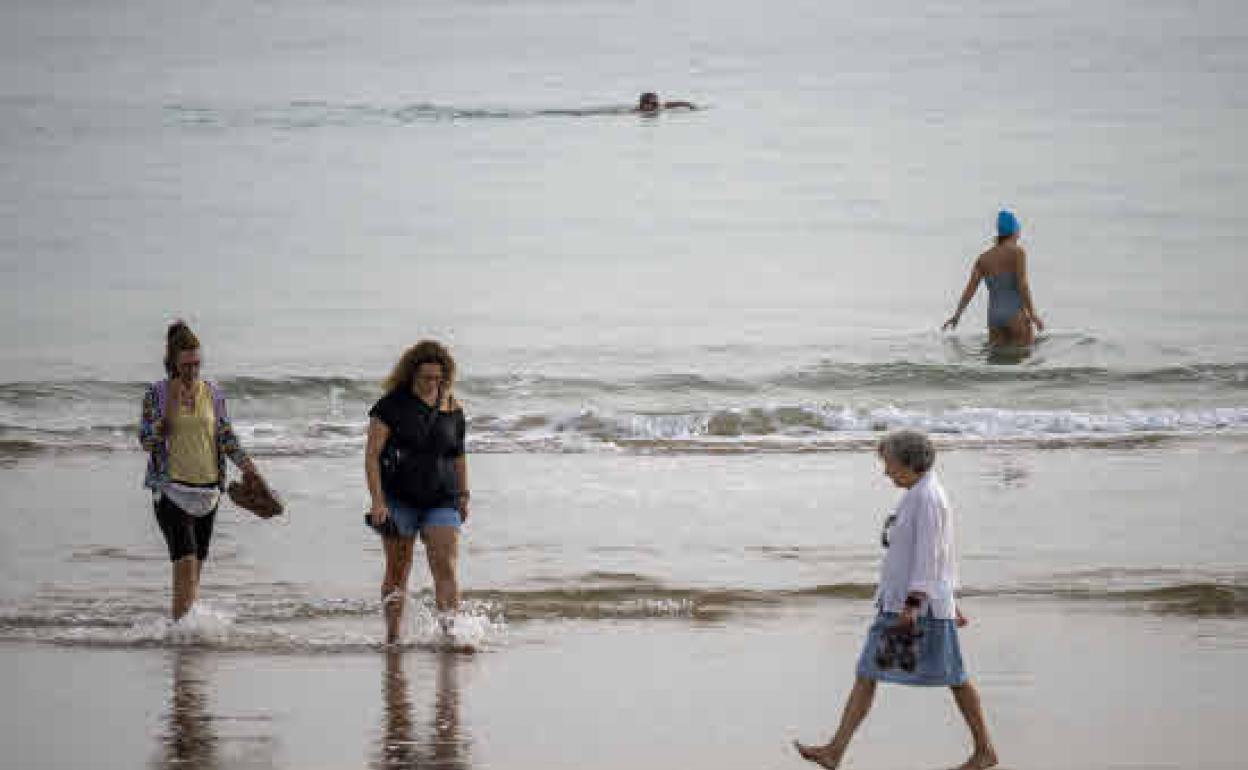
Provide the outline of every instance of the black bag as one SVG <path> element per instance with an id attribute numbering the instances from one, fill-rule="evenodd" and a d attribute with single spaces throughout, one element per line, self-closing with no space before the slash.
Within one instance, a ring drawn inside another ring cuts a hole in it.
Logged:
<path id="1" fill-rule="evenodd" d="M 898 668 L 907 673 L 913 672 L 922 653 L 921 649 L 923 630 L 916 624 L 912 628 L 906 629 L 893 626 L 884 629 L 880 635 L 875 653 L 875 664 L 882 670 Z"/>
<path id="2" fill-rule="evenodd" d="M 371 528 L 384 537 L 399 537 L 400 533 L 394 521 L 393 515 L 387 517 L 385 521 L 379 526 L 375 524 L 371 515 L 366 513 L 363 518 L 365 525 Z"/>

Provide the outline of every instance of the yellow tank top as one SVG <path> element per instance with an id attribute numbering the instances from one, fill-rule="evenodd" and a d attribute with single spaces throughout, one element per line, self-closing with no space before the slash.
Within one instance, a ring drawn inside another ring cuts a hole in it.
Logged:
<path id="1" fill-rule="evenodd" d="M 174 481 L 193 484 L 212 484 L 218 481 L 218 468 L 215 437 L 215 417 L 211 392 L 206 383 L 200 380 L 197 387 L 194 410 L 187 411 L 171 397 L 167 400 L 166 413 L 169 423 L 168 457 L 170 478 Z"/>

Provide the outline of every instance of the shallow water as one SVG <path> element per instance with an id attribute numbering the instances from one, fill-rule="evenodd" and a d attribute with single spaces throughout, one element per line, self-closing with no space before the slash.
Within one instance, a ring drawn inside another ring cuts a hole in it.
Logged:
<path id="1" fill-rule="evenodd" d="M 933 432 L 958 518 L 967 607 L 988 621 L 970 652 L 1010 762 L 1023 766 L 1235 767 L 1240 757 L 1248 544 L 1237 519 L 1248 428 L 1248 304 L 1243 285 L 1248 19 L 1235 3 L 928 2 L 862 8 L 838 2 L 428 2 L 128 4 L 17 1 L 0 8 L 0 661 L 10 675 L 2 737 L 26 766 L 215 767 L 710 765 L 793 766 L 784 737 L 812 737 L 832 721 L 870 606 L 880 521 L 897 498 L 869 451 L 884 429 L 915 426 Z M 468 417 L 475 506 L 462 567 L 474 656 L 441 656 L 420 577 L 412 584 L 409 643 L 398 656 L 377 656 L 379 547 L 360 523 L 363 415 L 399 350 L 427 334 L 454 345 Z M 205 373 L 224 385 L 240 435 L 289 504 L 289 518 L 266 523 L 223 508 L 197 616 L 179 628 L 166 622 L 168 564 L 143 491 L 133 432 L 143 385 L 159 376 L 163 327 L 185 316 L 205 341 Z M 1027 356 L 1005 357 L 986 348 L 981 294 L 956 334 L 938 333 L 1001 205 L 1020 212 L 1036 301 L 1050 329 Z M 919 696 L 883 703 L 859 741 L 863 766 L 912 766 L 930 753 L 888 739 L 903 727 L 952 763 L 962 744 Z M 645 119 L 626 111 L 642 89 L 704 107 Z"/>
<path id="2" fill-rule="evenodd" d="M 879 527 L 899 496 L 870 452 L 717 455 L 485 454 L 473 458 L 474 512 L 465 533 L 462 578 L 466 590 L 465 623 L 477 625 L 481 648 L 506 647 L 509 627 L 574 620 L 753 625 L 795 607 L 869 605 L 880 558 Z M 143 459 L 134 452 L 60 456 L 0 469 L 4 523 L 0 638 L 125 647 L 175 644 L 261 651 L 359 651 L 379 644 L 380 549 L 376 537 L 358 521 L 364 505 L 357 457 L 272 458 L 265 462 L 273 484 L 287 495 L 288 514 L 268 522 L 224 505 L 203 586 L 210 613 L 197 633 L 182 637 L 164 621 L 169 566 L 146 496 L 133 478 Z M 1241 621 L 1248 616 L 1248 541 L 1228 500 L 1248 492 L 1239 489 L 1247 443 L 1216 440 L 1163 442 L 1152 447 L 1036 449 L 1028 446 L 962 449 L 943 454 L 940 472 L 955 506 L 963 591 L 968 600 L 1037 601 L 1118 614 L 1152 614 L 1181 623 L 1203 618 Z M 424 570 L 413 578 L 412 640 L 437 641 Z M 54 501 L 39 492 L 49 473 L 64 484 Z"/>
<path id="3" fill-rule="evenodd" d="M 1245 127 L 1248 22 L 1229 0 L 1181 8 L 1159 1 L 1133 3 L 1124 27 L 1118 5 L 1065 2 L 901 4 L 864 13 L 840 3 L 805 2 L 765 9 L 745 3 L 595 3 L 573 9 L 546 2 L 406 4 L 374 0 L 351 4 L 185 7 L 140 2 L 123 13 L 89 3 L 9 3 L 4 11 L 0 188 L 4 323 L 0 328 L 0 381 L 132 381 L 156 377 L 162 324 L 185 315 L 204 331 L 210 373 L 220 377 L 380 377 L 398 348 L 423 333 L 455 341 L 470 377 L 579 375 L 604 380 L 673 376 L 775 376 L 824 364 L 949 363 L 936 329 L 949 311 L 1000 204 L 1022 215 L 1038 304 L 1058 340 L 1032 367 L 1103 366 L 1131 371 L 1195 365 L 1244 367 L 1246 311 L 1239 246 L 1248 232 L 1236 206 L 1248 190 L 1238 139 Z M 648 119 L 612 112 L 648 88 L 707 107 Z M 960 338 L 972 352 L 981 340 L 983 298 L 969 311 Z M 895 397 L 900 408 L 933 390 L 921 379 Z M 1162 396 L 1163 404 L 1182 408 L 1200 383 Z M 975 397 L 978 406 L 1009 407 L 1008 393 Z M 1095 394 L 1074 394 L 1085 409 L 1100 402 Z"/>

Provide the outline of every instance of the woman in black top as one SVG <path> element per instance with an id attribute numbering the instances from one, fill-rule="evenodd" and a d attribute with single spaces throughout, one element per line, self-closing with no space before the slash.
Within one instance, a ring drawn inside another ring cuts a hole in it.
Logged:
<path id="1" fill-rule="evenodd" d="M 447 349 L 436 341 L 424 340 L 404 352 L 385 383 L 386 394 L 371 408 L 366 447 L 365 474 L 372 505 L 365 520 L 382 535 L 386 561 L 382 592 L 387 644 L 397 643 L 416 536 L 423 540 L 434 587 L 435 601 L 444 630 L 448 628 L 450 615 L 458 606 L 457 561 L 459 529 L 469 514 L 469 494 L 465 449 L 465 418 L 461 407 L 450 391 L 455 375 L 455 362 Z"/>

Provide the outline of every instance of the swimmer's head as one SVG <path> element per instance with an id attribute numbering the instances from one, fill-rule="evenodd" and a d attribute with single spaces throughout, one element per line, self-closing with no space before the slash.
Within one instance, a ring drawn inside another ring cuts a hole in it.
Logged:
<path id="1" fill-rule="evenodd" d="M 656 111 L 660 109 L 660 104 L 658 95 L 654 92 L 645 92 L 640 95 L 637 108 L 639 111 L 648 112 Z"/>
<path id="2" fill-rule="evenodd" d="M 1008 210 L 1003 209 L 998 213 L 997 220 L 997 233 L 998 239 L 1004 239 L 1019 234 L 1021 229 L 1021 225 L 1015 214 Z"/>

